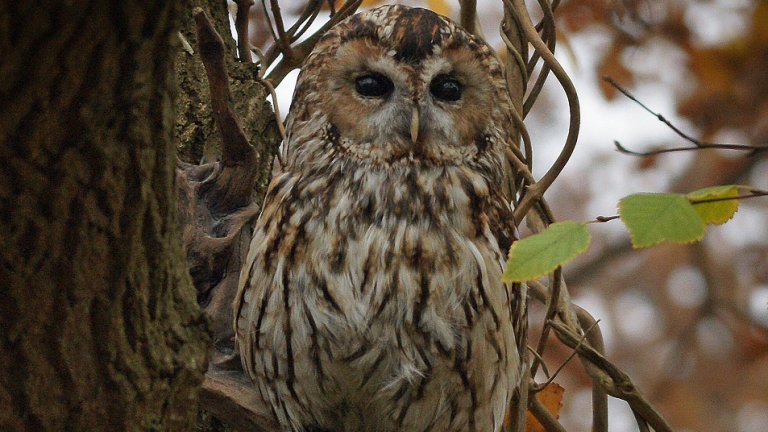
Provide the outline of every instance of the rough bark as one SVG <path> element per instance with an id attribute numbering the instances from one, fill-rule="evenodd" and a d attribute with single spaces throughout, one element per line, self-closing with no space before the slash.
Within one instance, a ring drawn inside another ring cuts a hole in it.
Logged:
<path id="1" fill-rule="evenodd" d="M 193 55 L 182 49 L 177 50 L 175 71 L 179 89 L 176 105 L 177 114 L 175 128 L 180 159 L 189 163 L 205 162 L 198 169 L 182 163 L 179 181 L 179 193 L 181 213 L 182 244 L 201 306 L 205 308 L 212 321 L 212 329 L 217 345 L 232 343 L 233 332 L 231 307 L 234 297 L 241 264 L 247 251 L 250 240 L 250 223 L 257 215 L 271 175 L 272 163 L 280 138 L 273 112 L 266 98 L 268 92 L 258 81 L 258 68 L 256 64 L 237 62 L 235 43 L 230 33 L 227 2 L 223 0 L 192 0 L 184 2 L 181 17 L 181 32 L 194 51 Z M 222 164 L 223 137 L 213 115 L 208 78 L 201 60 L 198 38 L 192 11 L 195 6 L 203 9 L 224 41 L 225 49 L 224 58 L 229 80 L 231 99 L 243 130 L 254 151 L 254 156 L 236 163 Z M 235 165 L 241 165 L 247 173 L 233 174 Z"/>
<path id="2" fill-rule="evenodd" d="M 179 2 L 89 1 L 44 3 L 20 0 L 0 6 L 0 284 L 0 430 L 188 430 L 197 418 L 197 394 L 207 362 L 210 341 L 180 249 L 175 206 L 173 124 L 173 55 L 180 49 L 175 36 Z"/>
<path id="3" fill-rule="evenodd" d="M 177 50 L 176 73 L 179 89 L 175 130 L 178 140 L 179 156 L 184 162 L 195 163 L 214 161 L 220 154 L 222 138 L 211 114 L 211 105 L 206 74 L 199 56 L 195 26 L 192 14 L 193 7 L 200 7 L 209 15 L 216 30 L 223 38 L 227 51 L 225 56 L 235 108 L 242 121 L 244 129 L 259 158 L 256 163 L 260 174 L 253 197 L 259 204 L 271 175 L 271 163 L 280 138 L 271 106 L 265 99 L 268 93 L 257 80 L 259 69 L 256 64 L 237 62 L 236 46 L 230 32 L 227 0 L 184 0 L 182 7 L 180 31 L 193 49 L 194 54 L 182 49 Z"/>
<path id="4" fill-rule="evenodd" d="M 178 113 L 176 127 L 180 156 L 185 162 L 178 163 L 177 180 L 181 242 L 198 296 L 199 303 L 210 319 L 214 342 L 212 360 L 202 389 L 199 431 L 226 431 L 228 426 L 244 430 L 261 430 L 275 426 L 255 389 L 243 372 L 234 345 L 232 306 L 239 276 L 252 235 L 251 227 L 258 213 L 271 173 L 272 163 L 280 138 L 273 112 L 265 98 L 268 91 L 259 83 L 257 65 L 236 61 L 235 43 L 230 35 L 226 1 L 217 0 L 193 0 L 184 4 L 182 31 L 191 48 L 177 54 L 176 69 L 180 92 L 177 102 Z"/>

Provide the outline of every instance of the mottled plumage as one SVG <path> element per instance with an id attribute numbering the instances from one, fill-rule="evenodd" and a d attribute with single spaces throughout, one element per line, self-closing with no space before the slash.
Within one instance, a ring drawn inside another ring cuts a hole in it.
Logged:
<path id="1" fill-rule="evenodd" d="M 386 6 L 352 16 L 326 33 L 302 67 L 289 117 L 284 153 L 285 168 L 271 183 L 242 274 L 235 308 L 237 341 L 245 369 L 286 430 L 322 429 L 332 431 L 498 431 L 518 378 L 519 355 L 515 343 L 513 310 L 520 294 L 500 281 L 503 263 L 514 233 L 509 198 L 503 193 L 511 175 L 503 151 L 511 141 L 510 104 L 500 66 L 489 47 L 447 19 L 426 10 L 397 6 Z"/>

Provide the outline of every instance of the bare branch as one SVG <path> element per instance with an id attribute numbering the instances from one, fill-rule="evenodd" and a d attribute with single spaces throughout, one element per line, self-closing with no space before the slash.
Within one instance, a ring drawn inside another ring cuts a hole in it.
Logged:
<path id="1" fill-rule="evenodd" d="M 633 410 L 633 414 L 637 423 L 639 431 L 640 432 L 650 432 L 649 425 L 648 427 L 648 422 L 638 413 Z"/>
<path id="2" fill-rule="evenodd" d="M 198 49 L 206 71 L 208 78 L 213 114 L 223 140 L 222 151 L 222 162 L 226 165 L 232 165 L 252 160 L 256 156 L 243 130 L 233 104 L 234 99 L 230 90 L 229 79 L 224 60 L 225 47 L 220 35 L 216 32 L 206 13 L 201 8 L 196 7 L 193 12 L 198 34 Z"/>
<path id="3" fill-rule="evenodd" d="M 535 392 L 539 392 L 544 390 L 548 385 L 550 385 L 562 370 L 577 354 L 577 350 L 573 350 L 569 356 L 561 364 L 555 371 L 552 375 L 548 377 L 547 381 L 543 382 L 534 389 Z M 596 321 L 587 329 L 581 339 L 580 344 L 586 340 L 587 340 L 588 334 L 597 326 L 598 322 Z M 542 368 L 544 365 L 542 361 Z"/>
<path id="4" fill-rule="evenodd" d="M 709 143 L 695 139 L 678 128 L 661 114 L 652 110 L 608 76 L 601 77 L 626 97 L 634 102 L 667 126 L 678 136 L 694 145 L 694 147 L 679 147 L 655 150 L 646 152 L 631 151 L 622 146 L 617 140 L 613 142 L 618 151 L 625 154 L 636 156 L 649 156 L 672 152 L 687 151 L 706 149 L 714 149 L 746 151 L 751 155 L 768 150 L 768 145 L 758 146 L 731 144 Z"/>
<path id="5" fill-rule="evenodd" d="M 547 431 L 560 432 L 566 432 L 566 430 L 549 411 L 536 397 L 531 397 L 529 401 L 529 410 Z"/>
<path id="6" fill-rule="evenodd" d="M 578 98 L 572 82 L 545 43 L 538 35 L 527 12 L 524 0 L 504 0 L 507 5 L 518 14 L 523 31 L 533 47 L 547 64 L 565 91 L 568 102 L 570 114 L 570 121 L 568 133 L 563 149 L 553 165 L 539 181 L 522 191 L 523 195 L 519 204 L 514 213 L 515 219 L 518 223 L 522 218 L 535 203 L 540 200 L 545 192 L 562 171 L 574 151 L 580 126 L 580 112 Z"/>
<path id="7" fill-rule="evenodd" d="M 273 107 L 275 118 L 282 140 L 285 140 L 286 134 L 285 127 L 283 124 L 282 119 L 280 113 L 278 101 L 276 94 L 275 88 L 270 81 L 264 79 L 260 79 L 260 81 L 268 90 L 272 99 L 273 103 Z M 281 165 L 283 164 L 283 160 L 279 151 L 277 155 Z"/>
<path id="8" fill-rule="evenodd" d="M 563 343 L 578 351 L 581 357 L 590 362 L 608 375 L 609 380 L 601 382 L 606 391 L 613 396 L 624 400 L 629 403 L 630 407 L 641 416 L 658 432 L 672 432 L 672 428 L 639 391 L 636 385 L 629 376 L 620 370 L 593 348 L 586 344 L 577 344 L 580 338 L 573 331 L 563 324 L 554 320 L 551 324 L 556 331 L 556 335 Z"/>
<path id="9" fill-rule="evenodd" d="M 235 0 L 237 7 L 237 11 L 235 19 L 235 27 L 238 37 L 238 51 L 240 62 L 251 63 L 252 61 L 249 38 L 249 15 L 251 6 L 254 4 L 254 0 Z"/>
<path id="10" fill-rule="evenodd" d="M 281 46 L 279 42 L 279 38 L 275 29 L 275 27 L 269 14 L 266 4 L 266 0 L 261 0 L 262 8 L 264 12 L 264 15 L 267 21 L 269 30 L 272 37 L 275 42 L 273 46 L 268 50 L 265 57 L 267 58 L 268 62 L 262 65 L 263 70 L 274 60 L 271 56 L 274 51 L 274 57 L 276 58 L 278 53 L 281 51 Z"/>
<path id="11" fill-rule="evenodd" d="M 555 53 L 556 41 L 556 34 L 553 9 L 547 0 L 538 0 L 544 16 L 536 27 L 537 31 L 543 31 L 542 40 L 546 42 L 547 46 L 552 53 Z M 543 88 L 545 82 L 549 75 L 550 69 L 547 63 L 545 62 L 534 85 L 531 89 L 527 97 L 523 106 L 523 118 L 525 118 L 534 104 Z"/>
<path id="12" fill-rule="evenodd" d="M 465 30 L 471 34 L 478 36 L 477 31 L 478 28 L 477 23 L 477 0 L 459 0 L 460 6 L 460 24 Z"/>
<path id="13" fill-rule="evenodd" d="M 295 42 L 299 38 L 307 31 L 320 13 L 321 9 L 322 0 L 310 0 L 298 20 L 287 32 L 291 37 L 291 43 Z M 332 9 L 330 13 L 331 18 L 335 14 L 335 10 Z M 331 0 L 329 3 L 334 4 Z"/>
<path id="14" fill-rule="evenodd" d="M 608 432 L 608 405 L 607 394 L 598 382 L 594 382 L 592 388 L 593 421 L 592 432 Z M 589 328 L 585 333 L 585 337 L 588 343 L 596 350 L 603 355 L 605 351 L 603 336 L 597 320 L 585 310 L 577 305 L 572 305 L 582 328 Z"/>
<path id="15" fill-rule="evenodd" d="M 286 33 L 285 29 L 279 4 L 277 0 L 270 0 L 270 5 L 274 22 L 275 22 L 277 37 L 276 41 L 284 55 L 289 56 L 291 55 L 290 37 Z"/>
<path id="16" fill-rule="evenodd" d="M 299 67 L 311 52 L 317 42 L 327 30 L 342 20 L 355 12 L 362 2 L 362 0 L 347 0 L 331 18 L 328 22 L 323 25 L 319 30 L 310 37 L 292 48 L 290 53 L 283 52 L 283 57 L 271 72 L 267 75 L 267 79 L 276 85 L 291 71 Z"/>
<path id="17" fill-rule="evenodd" d="M 548 322 L 553 319 L 560 309 L 559 301 L 562 278 L 562 268 L 558 267 L 554 272 L 554 274 L 552 278 L 551 291 L 548 296 L 549 300 L 547 311 L 545 316 L 544 325 L 538 344 L 536 351 L 538 355 L 537 359 L 534 359 L 531 369 L 531 376 L 535 376 L 539 363 L 538 359 L 543 357 L 544 352 L 549 335 L 550 328 Z"/>

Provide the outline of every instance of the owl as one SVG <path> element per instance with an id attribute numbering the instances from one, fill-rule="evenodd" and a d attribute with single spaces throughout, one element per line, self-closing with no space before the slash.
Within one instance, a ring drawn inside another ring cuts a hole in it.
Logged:
<path id="1" fill-rule="evenodd" d="M 503 151 L 512 142 L 510 104 L 501 66 L 490 47 L 448 19 L 427 10 L 396 5 L 376 8 L 347 18 L 325 34 L 308 57 L 299 76 L 287 124 L 282 171 L 270 184 L 240 278 L 235 307 L 236 339 L 244 368 L 285 431 L 499 431 L 513 391 L 518 386 L 520 357 L 515 341 L 513 312 L 521 294 L 501 281 L 505 253 L 515 236 L 509 197 L 504 191 L 512 176 Z"/>

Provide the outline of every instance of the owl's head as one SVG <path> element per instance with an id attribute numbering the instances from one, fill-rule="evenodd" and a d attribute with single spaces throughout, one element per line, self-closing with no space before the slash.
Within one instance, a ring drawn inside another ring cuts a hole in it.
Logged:
<path id="1" fill-rule="evenodd" d="M 288 122 L 287 155 L 289 162 L 300 163 L 335 154 L 378 165 L 408 164 L 433 165 L 464 164 L 485 155 L 497 160 L 503 146 L 509 140 L 508 131 L 512 126 L 509 114 L 510 104 L 501 66 L 486 43 L 465 31 L 452 21 L 429 10 L 395 5 L 381 7 L 357 14 L 341 22 L 324 35 L 308 58 L 300 74 Z"/>

